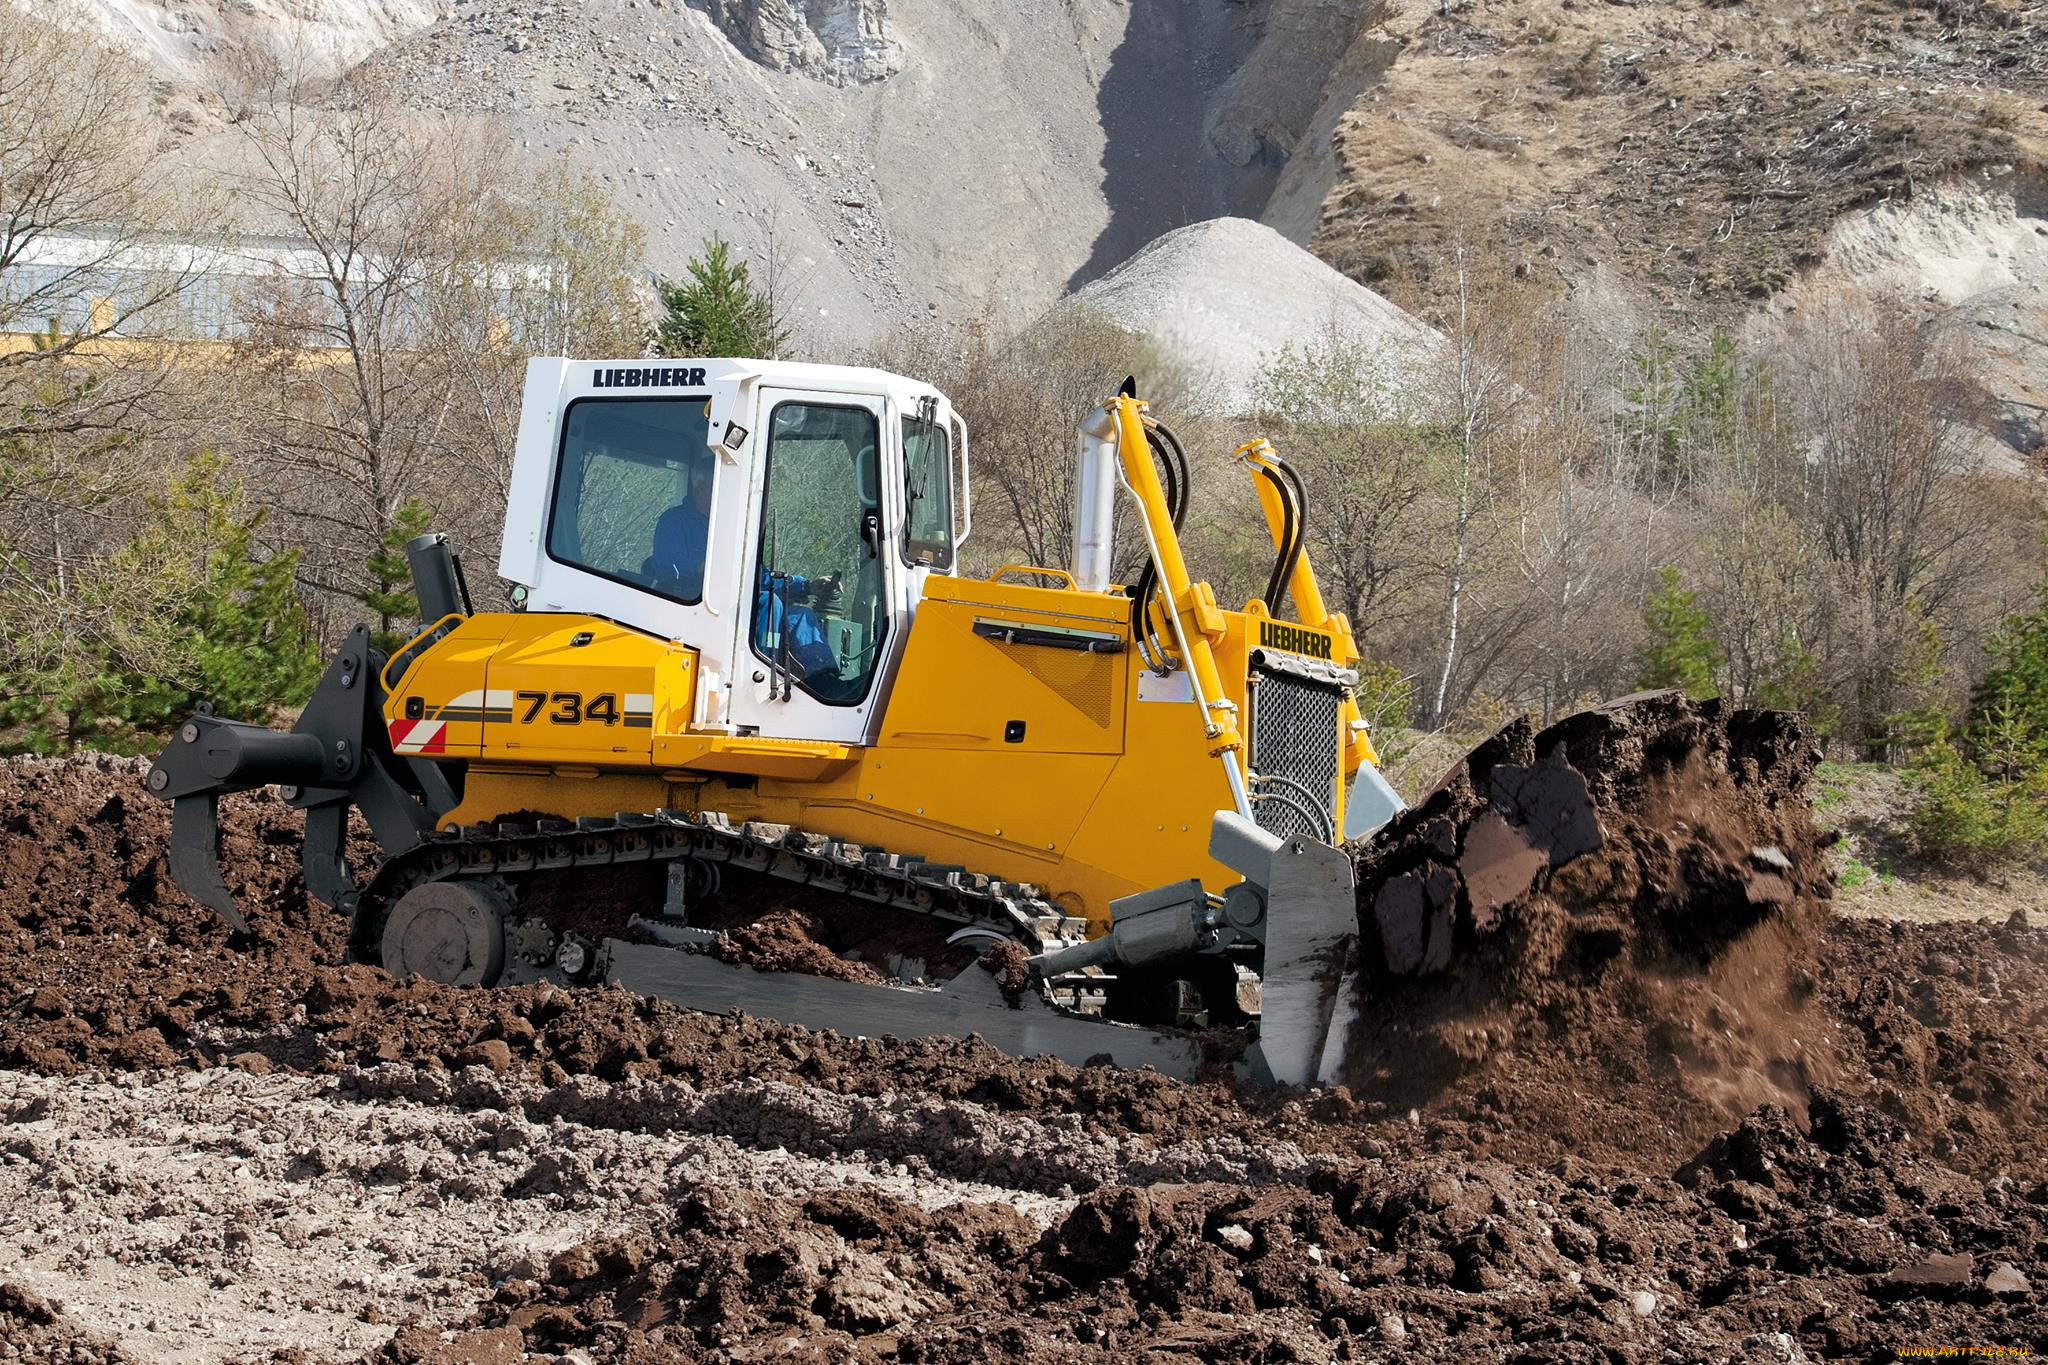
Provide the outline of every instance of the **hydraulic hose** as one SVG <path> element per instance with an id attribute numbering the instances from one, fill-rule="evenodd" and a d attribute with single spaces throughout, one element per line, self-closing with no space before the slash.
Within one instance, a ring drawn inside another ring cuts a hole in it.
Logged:
<path id="1" fill-rule="evenodd" d="M 1295 512 L 1293 538 L 1287 549 L 1283 563 L 1277 566 L 1277 581 L 1283 591 L 1289 588 L 1305 547 L 1307 526 L 1306 496 L 1304 487 L 1297 473 L 1285 459 L 1276 454 L 1271 458 L 1291 487 Z M 1277 608 L 1278 600 L 1277 595 L 1273 600 Z"/>
<path id="2" fill-rule="evenodd" d="M 1280 475 L 1267 465 L 1256 466 L 1260 476 L 1272 487 L 1280 503 L 1282 514 L 1282 526 L 1279 546 L 1264 596 L 1270 611 L 1279 612 L 1287 580 L 1286 571 L 1290 550 L 1298 533 L 1298 510 L 1289 488 Z"/>
<path id="3" fill-rule="evenodd" d="M 1279 613 L 1305 546 L 1306 532 L 1306 500 L 1304 487 L 1297 472 L 1269 446 L 1252 465 L 1272 487 L 1281 505 L 1282 523 L 1280 542 L 1265 597 L 1269 610 Z"/>
<path id="4" fill-rule="evenodd" d="M 1191 474 L 1184 450 L 1172 432 L 1162 423 L 1147 421 L 1146 438 L 1151 453 L 1161 466 L 1166 499 L 1172 515 L 1172 525 L 1177 535 L 1183 526 L 1191 495 Z M 1157 569 L 1148 555 L 1133 591 L 1133 632 L 1142 636 L 1147 631 L 1146 612 L 1150 597 L 1157 585 Z"/>

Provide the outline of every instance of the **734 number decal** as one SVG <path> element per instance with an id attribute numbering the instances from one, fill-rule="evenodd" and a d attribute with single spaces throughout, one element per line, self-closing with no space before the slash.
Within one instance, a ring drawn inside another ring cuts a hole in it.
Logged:
<path id="1" fill-rule="evenodd" d="M 618 723 L 621 715 L 619 697 L 616 693 L 585 694 L 569 692 L 520 691 L 515 696 L 526 707 L 518 719 L 521 724 L 533 724 L 545 707 L 548 721 L 554 724 L 571 725 L 591 721 L 610 726 Z"/>

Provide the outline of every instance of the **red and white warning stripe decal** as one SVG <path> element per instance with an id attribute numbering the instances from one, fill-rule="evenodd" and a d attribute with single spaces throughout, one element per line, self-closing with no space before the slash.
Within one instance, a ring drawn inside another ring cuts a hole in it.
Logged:
<path id="1" fill-rule="evenodd" d="M 401 719 L 388 721 L 393 751 L 402 754 L 440 754 L 445 752 L 445 721 L 437 719 L 410 720 Z"/>

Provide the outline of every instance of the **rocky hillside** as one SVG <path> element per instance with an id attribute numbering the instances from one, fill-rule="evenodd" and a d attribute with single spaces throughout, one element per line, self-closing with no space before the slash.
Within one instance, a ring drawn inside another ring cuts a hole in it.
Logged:
<path id="1" fill-rule="evenodd" d="M 1889 0 L 1885 3 L 1689 0 L 1592 5 L 1582 0 L 1209 0 L 1035 0 L 967 8 L 937 0 L 264 0 L 34 0 L 71 5 L 190 85 L 229 82 L 245 48 L 301 45 L 397 78 L 425 119 L 488 119 L 537 157 L 562 156 L 596 173 L 651 234 L 655 268 L 672 272 L 715 230 L 769 265 L 827 350 L 927 316 L 1013 328 L 1180 226 L 1226 216 L 1257 219 L 1427 319 L 1443 305 L 1450 243 L 1481 241 L 1559 283 L 1618 345 L 1657 325 L 1682 335 L 1756 324 L 1818 284 L 1883 282 L 1971 324 L 2008 447 L 2040 449 L 2048 381 L 2048 15 L 2012 0 Z M 231 155 L 223 106 L 188 122 L 200 161 Z"/>
<path id="2" fill-rule="evenodd" d="M 430 24 L 450 7 L 451 0 L 183 0 L 18 0 L 22 7 L 78 17 L 118 45 L 133 49 L 169 75 L 202 84 L 214 83 L 231 73 L 244 53 L 295 51 L 328 66 L 350 64 L 411 31 Z"/>
<path id="3" fill-rule="evenodd" d="M 997 7 L 963 7 L 938 0 L 474 0 L 453 5 L 416 0 L 416 22 L 396 22 L 397 0 L 263 0 L 240 35 L 246 44 L 295 42 L 302 8 L 351 12 L 355 42 L 328 45 L 397 80 L 426 119 L 489 119 L 536 157 L 563 156 L 599 175 L 651 235 L 655 268 L 674 271 L 715 230 L 776 265 L 784 286 L 802 299 L 813 330 L 838 346 L 927 315 L 1019 326 L 1072 286 L 1105 273 L 1169 229 L 1224 215 L 1281 218 L 1305 241 L 1333 172 L 1330 132 L 1375 70 L 1374 0 L 1212 0 L 1135 8 L 1121 0 L 1025 0 Z M 187 9 L 157 0 L 62 0 L 86 10 L 183 80 L 231 83 L 240 47 L 226 35 L 167 47 L 160 37 L 186 23 Z M 203 162 L 233 155 L 224 106 L 197 120 L 193 154 Z"/>
<path id="4" fill-rule="evenodd" d="M 1445 5 L 1402 2 L 1380 30 L 1398 54 L 1338 126 L 1338 182 L 1324 202 L 1312 249 L 1339 268 L 1426 315 L 1444 303 L 1448 245 L 1457 238 L 1503 245 L 1528 269 L 1557 277 L 1615 336 L 1657 325 L 1685 334 L 1742 323 L 1804 287 L 1840 281 L 1881 282 L 1961 313 L 1987 351 L 1987 379 L 2009 410 L 2011 444 L 2037 447 L 2048 372 L 2048 180 L 2048 12 L 2010 4 L 1906 0 L 1877 4 L 1665 0 L 1639 5 L 1586 5 L 1574 0 L 1473 0 Z"/>

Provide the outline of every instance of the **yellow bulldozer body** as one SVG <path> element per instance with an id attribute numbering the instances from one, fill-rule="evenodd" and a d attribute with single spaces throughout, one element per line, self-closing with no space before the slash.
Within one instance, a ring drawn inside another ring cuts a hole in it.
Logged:
<path id="1" fill-rule="evenodd" d="M 620 811 L 713 810 L 1030 883 L 1099 933 L 1114 899 L 1191 875 L 1218 892 L 1239 878 L 1207 857 L 1210 817 L 1232 797 L 1184 687 L 1145 668 L 1133 648 L 1129 598 L 1022 583 L 1013 569 L 997 579 L 929 578 L 872 745 L 732 735 L 697 725 L 696 650 L 632 628 L 581 614 L 487 613 L 465 617 L 392 678 L 385 714 L 395 753 L 467 760 L 462 802 L 441 821 L 445 829 L 519 816 L 608 817 Z M 1348 667 L 1356 657 L 1347 631 L 1274 622 L 1256 602 L 1247 611 L 1206 610 L 1207 636 L 1228 701 L 1246 714 L 1253 650 L 1275 651 Z M 1356 750 L 1336 709 L 1326 740 L 1332 754 Z M 1339 821 L 1349 772 L 1330 770 Z"/>
<path id="2" fill-rule="evenodd" d="M 883 371 L 735 359 L 655 362 L 532 360 L 497 561 L 512 611 L 478 611 L 447 537 L 422 535 L 406 548 L 426 629 L 387 659 L 363 625 L 350 632 L 289 735 L 202 711 L 187 721 L 148 775 L 149 790 L 173 805 L 171 864 L 177 883 L 247 934 L 218 861 L 220 796 L 271 783 L 307 813 L 301 862 L 311 895 L 349 915 L 351 957 L 457 985 L 614 982 L 695 1006 L 916 1035 L 975 1031 L 1012 1050 L 1195 1072 L 1199 1049 L 1175 1030 L 1259 1018 L 1251 1075 L 1297 1082 L 1330 1072 L 1344 1016 L 1335 986 L 1357 934 L 1352 860 L 1335 845 L 1390 816 L 1400 800 L 1383 782 L 1354 695 L 1358 654 L 1348 621 L 1327 609 L 1303 546 L 1310 510 L 1301 480 L 1263 440 L 1233 453 L 1259 492 L 1276 554 L 1264 593 L 1231 611 L 1191 572 L 1179 543 L 1194 467 L 1128 383 L 1077 430 L 1072 561 L 1065 567 L 1012 565 L 980 578 L 957 567 L 972 524 L 967 427 L 931 386 Z M 946 983 L 898 990 L 755 977 L 708 954 L 726 868 L 800 889 L 807 902 L 921 917 L 946 933 Z M 552 907 L 602 885 L 607 914 L 559 920 Z M 367 867 L 350 863 L 350 820 L 360 815 L 383 855 Z M 580 880 L 625 862 L 661 869 L 634 884 Z M 1116 546 L 1119 508 L 1140 542 Z"/>

